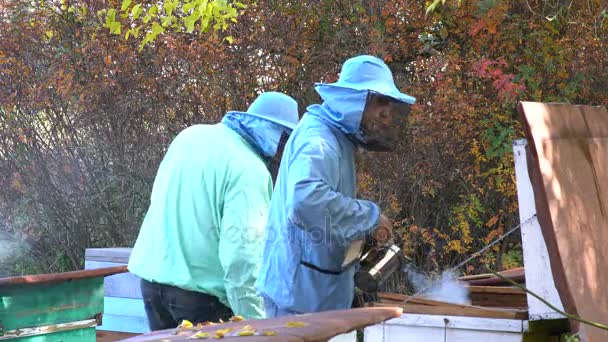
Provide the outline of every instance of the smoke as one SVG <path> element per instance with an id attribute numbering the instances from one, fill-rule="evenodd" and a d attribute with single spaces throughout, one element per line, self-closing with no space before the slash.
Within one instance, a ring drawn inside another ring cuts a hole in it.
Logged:
<path id="1" fill-rule="evenodd" d="M 0 277 L 11 276 L 12 265 L 11 265 L 13 261 L 12 258 L 21 256 L 28 247 L 26 242 L 18 236 L 1 231 L 0 232 Z"/>
<path id="2" fill-rule="evenodd" d="M 407 265 L 404 270 L 406 273 L 409 281 L 417 292 L 424 289 L 422 296 L 429 299 L 458 304 L 470 304 L 470 299 L 469 292 L 465 286 L 456 279 L 456 275 L 452 272 L 446 271 L 435 277 L 427 277 L 422 273 L 417 271 L 413 265 Z"/>

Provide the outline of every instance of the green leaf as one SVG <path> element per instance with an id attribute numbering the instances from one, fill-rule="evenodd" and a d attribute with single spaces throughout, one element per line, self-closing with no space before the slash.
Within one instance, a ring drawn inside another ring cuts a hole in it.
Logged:
<path id="1" fill-rule="evenodd" d="M 197 6 L 197 2 L 193 1 L 187 3 L 182 6 L 182 9 L 184 13 L 187 13 Z"/>
<path id="2" fill-rule="evenodd" d="M 167 15 L 171 16 L 174 10 L 177 6 L 178 4 L 176 1 L 166 0 L 165 1 L 163 5 L 163 8 Z"/>
<path id="3" fill-rule="evenodd" d="M 162 18 L 161 20 L 161 24 L 163 27 L 167 27 L 170 26 L 173 21 L 177 19 L 176 17 L 171 15 L 172 16 L 167 16 Z"/>
<path id="4" fill-rule="evenodd" d="M 121 11 L 126 11 L 129 7 L 132 1 L 133 0 L 123 0 L 122 3 L 121 7 Z"/>
<path id="5" fill-rule="evenodd" d="M 192 14 L 191 16 L 189 16 L 184 19 L 184 23 L 186 27 L 186 31 L 189 33 L 191 33 L 194 31 L 194 27 L 196 22 L 198 19 L 198 18 L 195 19 Z"/>
<path id="6" fill-rule="evenodd" d="M 115 21 L 115 17 L 116 13 L 115 9 L 111 9 L 107 12 L 106 17 L 104 27 L 109 28 L 110 28 Z"/>
<path id="7" fill-rule="evenodd" d="M 162 27 L 158 22 L 154 22 L 152 25 L 152 33 L 155 39 L 160 33 L 161 33 L 165 32 L 165 28 Z"/>
<path id="8" fill-rule="evenodd" d="M 229 44 L 232 44 L 234 40 L 232 36 L 229 36 L 225 37 L 225 40 L 228 41 Z"/>
<path id="9" fill-rule="evenodd" d="M 207 9 L 212 6 L 208 4 L 208 0 L 202 0 L 198 7 L 198 11 L 201 15 L 205 15 L 203 14 L 207 13 Z M 212 8 L 211 9 L 212 11 Z"/>
<path id="10" fill-rule="evenodd" d="M 113 22 L 110 28 L 110 33 L 119 35 L 120 33 L 121 35 L 121 23 L 119 22 Z"/>
<path id="11" fill-rule="evenodd" d="M 146 14 L 142 20 L 144 23 L 148 23 L 151 19 L 151 17 L 148 13 L 147 16 Z"/>
<path id="12" fill-rule="evenodd" d="M 153 5 L 153 7 L 152 5 L 148 11 L 148 14 L 151 16 L 153 16 L 157 14 L 159 9 L 157 5 Z"/>
<path id="13" fill-rule="evenodd" d="M 131 13 L 133 20 L 135 20 L 139 18 L 143 11 L 142 7 L 141 9 L 141 4 L 137 4 L 132 8 Z"/>
<path id="14" fill-rule="evenodd" d="M 238 7 L 239 8 L 244 9 L 248 7 L 244 4 L 240 2 L 234 2 L 234 5 Z"/>

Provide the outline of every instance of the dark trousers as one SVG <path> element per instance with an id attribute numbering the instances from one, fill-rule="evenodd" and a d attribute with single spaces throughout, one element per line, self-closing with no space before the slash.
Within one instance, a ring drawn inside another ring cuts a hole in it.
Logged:
<path id="1" fill-rule="evenodd" d="M 141 279 L 141 290 L 151 331 L 175 328 L 184 320 L 188 320 L 194 324 L 208 321 L 213 322 L 217 322 L 221 319 L 227 321 L 233 314 L 230 308 L 220 302 L 217 297 L 199 292 L 189 291 L 175 287 L 146 281 Z"/>

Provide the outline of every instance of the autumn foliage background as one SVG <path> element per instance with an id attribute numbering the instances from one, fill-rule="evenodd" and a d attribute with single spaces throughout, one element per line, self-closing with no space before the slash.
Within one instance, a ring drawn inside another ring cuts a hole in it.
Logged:
<path id="1" fill-rule="evenodd" d="M 517 100 L 608 105 L 608 12 L 606 1 L 522 0 L 448 1 L 427 15 L 428 2 L 417 0 L 375 0 L 243 1 L 247 6 L 225 31 L 199 33 L 165 32 L 138 52 L 141 41 L 110 33 L 99 10 L 120 7 L 121 2 L 82 0 L 34 2 L 0 0 L 0 238 L 11 239 L 11 257 L 3 260 L 0 275 L 65 271 L 83 268 L 85 247 L 132 246 L 147 206 L 156 169 L 172 137 L 191 124 L 217 122 L 228 109 L 244 110 L 260 90 L 284 91 L 298 100 L 301 112 L 320 99 L 313 90 L 314 82 L 336 81 L 341 64 L 349 57 L 364 53 L 382 57 L 393 70 L 398 87 L 417 98 L 404 141 L 394 154 L 363 153 L 359 159 L 359 196 L 376 200 L 396 223 L 396 231 L 407 255 L 424 271 L 433 272 L 454 265 L 519 223 L 511 143 L 521 135 L 516 109 Z M 463 269 L 463 273 L 484 272 L 483 264 L 504 269 L 522 264 L 518 233 Z"/>

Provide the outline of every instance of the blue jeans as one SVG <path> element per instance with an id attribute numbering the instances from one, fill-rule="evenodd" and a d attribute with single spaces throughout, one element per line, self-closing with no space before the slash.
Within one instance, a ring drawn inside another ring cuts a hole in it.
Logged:
<path id="1" fill-rule="evenodd" d="M 280 309 L 271 299 L 264 297 L 264 302 L 266 318 L 273 318 L 285 316 L 291 316 L 299 314 L 301 314 L 297 312 L 288 310 Z"/>
<path id="2" fill-rule="evenodd" d="M 141 290 L 150 329 L 151 331 L 168 329 L 177 327 L 184 320 L 188 320 L 195 324 L 208 321 L 213 322 L 217 322 L 221 319 L 227 321 L 233 314 L 230 308 L 220 302 L 218 298 L 214 296 L 199 292 L 190 291 L 167 285 L 150 282 L 141 279 Z"/>

